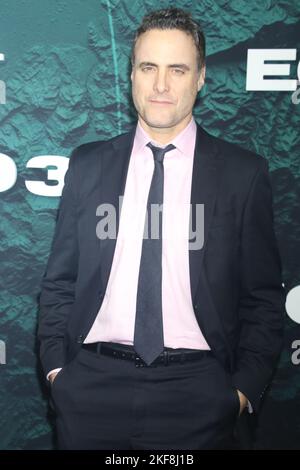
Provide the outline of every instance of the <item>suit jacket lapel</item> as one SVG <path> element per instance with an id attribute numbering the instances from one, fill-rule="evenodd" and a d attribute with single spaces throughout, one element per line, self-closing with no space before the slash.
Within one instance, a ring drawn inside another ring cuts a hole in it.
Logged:
<path id="1" fill-rule="evenodd" d="M 214 352 L 216 356 L 225 367 L 231 369 L 233 368 L 233 356 L 225 334 L 220 316 L 220 312 L 217 312 L 212 296 L 212 292 L 208 283 L 203 263 L 213 212 L 222 176 L 222 168 L 224 161 L 218 150 L 214 141 L 198 124 L 194 160 L 192 182 L 191 199 L 192 209 L 195 204 L 204 204 L 204 239 L 203 248 L 196 250 L 189 250 L 190 278 L 192 299 L 197 319 L 202 332 L 206 338 L 210 347 Z M 213 263 L 213 258 L 208 261 Z"/>
<path id="2" fill-rule="evenodd" d="M 190 248 L 189 252 L 190 277 L 192 298 L 194 301 L 199 280 L 199 276 L 202 265 L 205 248 L 214 207 L 216 199 L 219 178 L 221 172 L 218 170 L 222 161 L 219 156 L 215 145 L 206 132 L 197 124 L 197 131 L 193 169 L 191 195 L 191 213 L 193 230 L 194 232 L 196 220 L 195 210 L 196 204 L 204 204 L 204 243 L 202 249 L 194 250 Z M 197 225 L 198 230 L 203 228 Z"/>
<path id="3" fill-rule="evenodd" d="M 124 193 L 128 169 L 131 154 L 134 141 L 136 125 L 129 133 L 121 136 L 116 140 L 112 142 L 109 151 L 105 152 L 101 158 L 100 201 L 113 206 L 116 211 L 116 236 L 117 236 L 119 228 L 120 216 L 119 204 L 120 202 L 119 197 L 123 197 Z M 112 264 L 116 243 L 116 237 L 103 239 L 100 243 L 101 277 L 102 283 L 102 292 L 105 292 Z"/>

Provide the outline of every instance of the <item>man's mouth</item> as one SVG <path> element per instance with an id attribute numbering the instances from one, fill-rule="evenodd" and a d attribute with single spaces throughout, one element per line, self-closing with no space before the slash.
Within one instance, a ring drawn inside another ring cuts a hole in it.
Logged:
<path id="1" fill-rule="evenodd" d="M 160 100 L 150 99 L 149 102 L 153 104 L 164 105 L 172 105 L 173 103 L 173 102 L 166 100 Z"/>

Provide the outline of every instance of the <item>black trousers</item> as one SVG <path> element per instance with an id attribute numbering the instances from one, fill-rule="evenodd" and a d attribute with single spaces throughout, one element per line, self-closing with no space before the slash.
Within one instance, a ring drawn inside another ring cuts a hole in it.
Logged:
<path id="1" fill-rule="evenodd" d="M 235 448 L 234 431 L 238 419 L 239 409 L 239 399 L 230 376 L 213 356 L 204 357 L 194 362 L 176 363 L 167 366 L 147 367 L 137 368 L 133 362 L 106 356 L 82 349 L 73 361 L 63 368 L 54 381 L 51 392 L 56 414 L 56 427 L 59 449 L 151 450 L 162 449 L 185 450 Z"/>

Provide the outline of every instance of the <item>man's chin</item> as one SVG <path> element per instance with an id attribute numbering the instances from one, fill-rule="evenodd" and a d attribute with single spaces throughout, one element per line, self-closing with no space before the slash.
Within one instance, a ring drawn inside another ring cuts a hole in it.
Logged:
<path id="1" fill-rule="evenodd" d="M 152 119 L 144 119 L 145 122 L 147 126 L 148 126 L 155 129 L 166 129 L 174 127 L 176 124 L 176 122 L 170 120 Z"/>

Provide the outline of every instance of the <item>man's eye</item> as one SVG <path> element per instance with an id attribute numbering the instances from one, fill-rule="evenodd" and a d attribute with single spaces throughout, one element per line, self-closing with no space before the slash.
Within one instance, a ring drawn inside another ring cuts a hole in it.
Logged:
<path id="1" fill-rule="evenodd" d="M 148 72 L 153 70 L 153 67 L 151 66 L 145 66 L 147 67 L 143 67 L 142 69 L 144 72 Z"/>
<path id="2" fill-rule="evenodd" d="M 177 75 L 183 75 L 184 73 L 185 72 L 181 69 L 173 69 L 173 73 Z"/>

